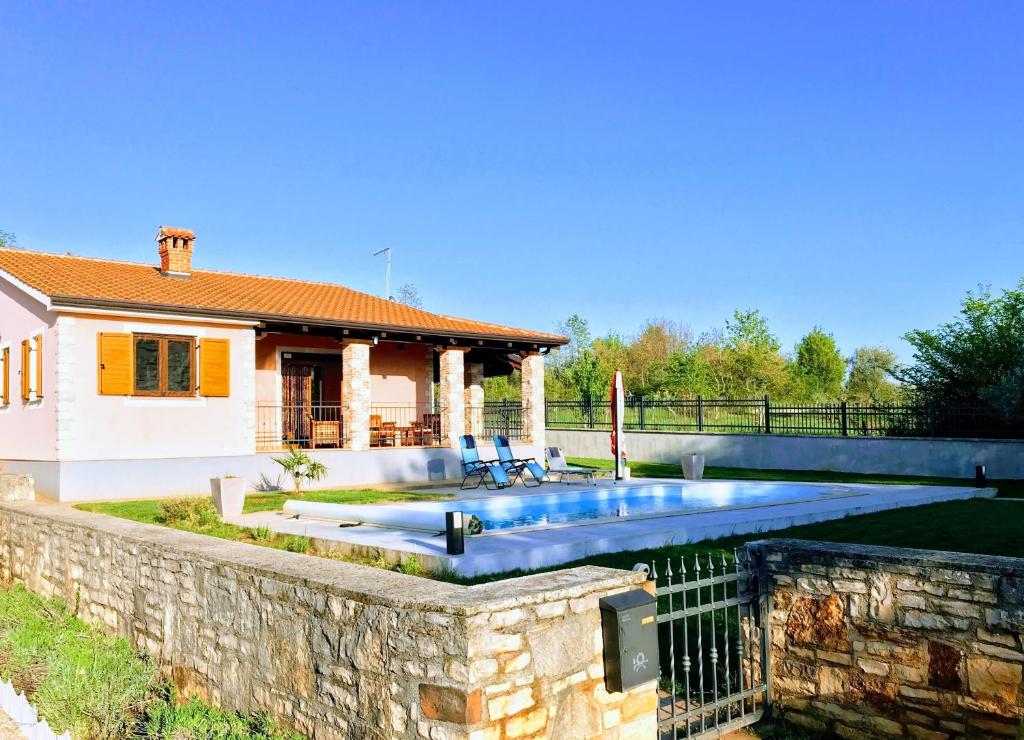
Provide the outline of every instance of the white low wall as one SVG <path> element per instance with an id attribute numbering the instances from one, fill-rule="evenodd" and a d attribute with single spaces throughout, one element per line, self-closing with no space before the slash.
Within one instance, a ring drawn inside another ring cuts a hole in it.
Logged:
<path id="1" fill-rule="evenodd" d="M 973 478 L 976 465 L 986 465 L 989 479 L 1024 479 L 1024 442 L 989 440 L 962 440 L 915 438 L 878 438 L 643 432 L 626 432 L 625 443 L 629 459 L 646 462 L 679 463 L 681 455 L 687 453 L 704 454 L 710 466 L 764 469 L 821 470 L 844 472 Z M 547 429 L 547 444 L 559 446 L 567 456 L 611 459 L 609 432 L 603 431 Z"/>
<path id="2" fill-rule="evenodd" d="M 209 478 L 228 474 L 246 478 L 249 490 L 289 489 L 292 481 L 272 459 L 284 453 L 259 453 L 254 455 L 240 456 L 53 462 L 0 460 L 5 472 L 30 474 L 35 478 L 37 495 L 63 502 L 140 498 L 210 493 Z M 309 487 L 322 488 L 368 486 L 393 483 L 418 483 L 461 479 L 461 453 L 451 448 L 393 448 L 362 451 L 330 450 L 309 451 L 313 457 L 327 466 L 329 476 Z M 530 445 L 512 445 L 516 456 L 543 459 L 543 448 Z M 481 445 L 480 455 L 484 460 L 497 457 L 493 446 Z"/>

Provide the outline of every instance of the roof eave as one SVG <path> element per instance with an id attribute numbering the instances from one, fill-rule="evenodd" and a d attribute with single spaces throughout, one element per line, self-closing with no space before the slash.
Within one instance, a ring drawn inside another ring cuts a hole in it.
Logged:
<path id="1" fill-rule="evenodd" d="M 164 304 L 153 304 L 137 302 L 111 301 L 60 295 L 52 295 L 50 299 L 53 310 L 94 308 L 98 309 L 143 311 L 158 314 L 178 314 L 258 322 L 276 322 L 297 323 L 374 331 L 397 331 L 430 335 L 447 335 L 451 337 L 532 344 L 548 347 L 555 347 L 567 344 L 569 339 L 558 335 L 534 334 L 509 334 L 498 332 L 445 331 L 436 328 L 344 320 L 326 319 L 319 317 L 212 309 Z"/>

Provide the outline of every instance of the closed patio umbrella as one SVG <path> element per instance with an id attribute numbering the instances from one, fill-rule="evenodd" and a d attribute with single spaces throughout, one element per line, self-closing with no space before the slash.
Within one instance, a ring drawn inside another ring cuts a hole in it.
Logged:
<path id="1" fill-rule="evenodd" d="M 615 462 L 615 480 L 623 480 L 623 462 L 625 458 L 625 452 L 623 431 L 624 417 L 624 391 L 621 371 L 615 371 L 610 392 L 611 420 L 611 449 Z"/>

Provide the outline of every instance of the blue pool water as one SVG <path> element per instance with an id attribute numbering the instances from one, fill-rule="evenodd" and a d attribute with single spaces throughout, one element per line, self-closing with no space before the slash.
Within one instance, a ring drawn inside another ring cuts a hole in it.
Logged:
<path id="1" fill-rule="evenodd" d="M 498 495 L 483 499 L 405 504 L 400 506 L 429 511 L 460 510 L 481 520 L 486 531 L 569 523 L 608 518 L 676 513 L 738 506 L 765 505 L 823 498 L 850 493 L 850 489 L 832 484 L 732 481 L 702 481 L 679 484 L 664 484 L 577 490 L 551 486 L 556 492 L 540 495 L 532 494 Z"/>

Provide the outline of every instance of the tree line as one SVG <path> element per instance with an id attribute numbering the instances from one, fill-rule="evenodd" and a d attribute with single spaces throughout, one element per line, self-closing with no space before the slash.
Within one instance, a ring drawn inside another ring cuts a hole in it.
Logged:
<path id="1" fill-rule="evenodd" d="M 695 336 L 689 328 L 667 319 L 650 319 L 636 333 L 593 336 L 585 318 L 575 314 L 559 325 L 559 331 L 570 339 L 568 345 L 552 353 L 547 364 L 547 398 L 601 402 L 606 399 L 613 371 L 622 370 L 627 393 L 653 399 L 694 398 L 759 398 L 767 394 L 780 403 L 836 403 L 884 404 L 900 402 L 981 408 L 995 413 L 1010 426 L 1024 426 L 1024 278 L 1016 287 L 995 295 L 985 286 L 967 293 L 956 316 L 935 328 L 911 330 L 903 336 L 913 349 L 911 362 L 902 365 L 891 350 L 878 346 L 861 346 L 844 355 L 832 334 L 817 325 L 787 352 L 759 310 L 739 310 L 720 328 Z M 489 379 L 485 392 L 489 399 L 517 398 L 520 389 L 517 377 Z"/>

